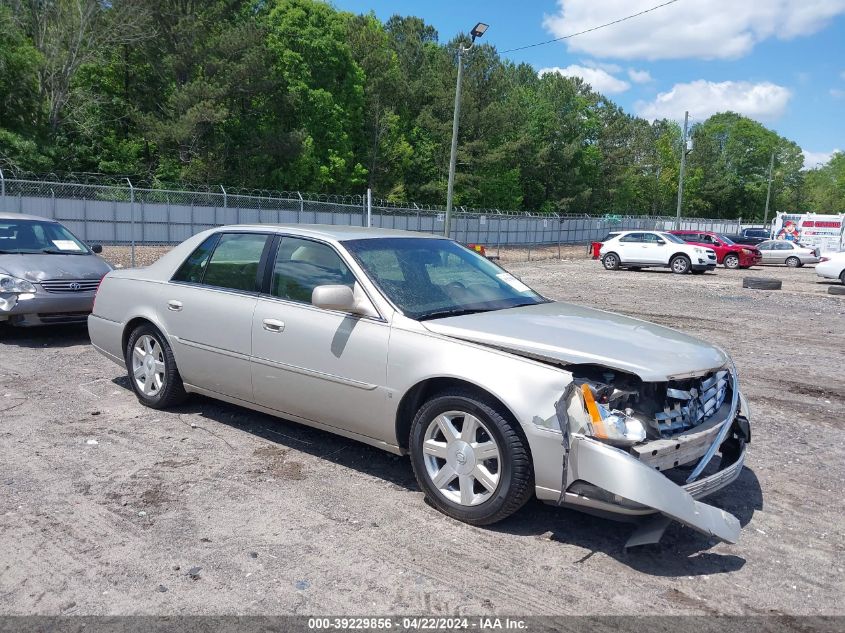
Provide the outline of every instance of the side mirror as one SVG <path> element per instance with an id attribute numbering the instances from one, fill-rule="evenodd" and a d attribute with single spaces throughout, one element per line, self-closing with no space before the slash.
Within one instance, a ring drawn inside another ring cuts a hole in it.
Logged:
<path id="1" fill-rule="evenodd" d="M 356 282 L 354 290 L 344 285 L 323 285 L 315 287 L 312 293 L 312 305 L 324 309 L 333 310 L 366 316 L 379 316 L 365 295 Z"/>
<path id="2" fill-rule="evenodd" d="M 99 244 L 95 244 L 90 247 L 93 253 L 97 254 L 101 254 L 103 251 L 103 246 Z"/>
<path id="3" fill-rule="evenodd" d="M 664 240 L 660 239 L 658 239 L 656 243 L 659 245 L 664 245 L 667 243 Z"/>

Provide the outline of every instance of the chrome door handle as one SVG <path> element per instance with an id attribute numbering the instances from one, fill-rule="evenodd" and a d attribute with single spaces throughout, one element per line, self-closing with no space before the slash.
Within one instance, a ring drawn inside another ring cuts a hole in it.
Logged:
<path id="1" fill-rule="evenodd" d="M 263 319 L 263 329 L 270 332 L 279 333 L 284 331 L 285 325 L 282 321 L 274 319 Z"/>
<path id="2" fill-rule="evenodd" d="M 182 302 L 175 300 L 171 300 L 169 301 L 168 302 L 168 309 L 172 311 L 181 311 L 183 307 L 183 306 Z"/>

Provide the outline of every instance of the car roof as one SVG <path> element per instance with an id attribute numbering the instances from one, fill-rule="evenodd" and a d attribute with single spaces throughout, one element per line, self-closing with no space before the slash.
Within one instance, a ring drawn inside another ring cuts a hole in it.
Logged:
<path id="1" fill-rule="evenodd" d="M 218 227 L 215 231 L 246 231 L 283 233 L 338 241 L 344 241 L 360 239 L 387 238 L 414 238 L 447 239 L 442 235 L 434 235 L 420 232 L 391 229 L 361 227 L 341 225 L 299 224 L 255 224 L 253 225 L 231 225 Z"/>
<path id="2" fill-rule="evenodd" d="M 0 220 L 30 220 L 52 222 L 57 222 L 56 220 L 49 218 L 18 213 L 10 212 L 4 212 L 0 211 Z"/>

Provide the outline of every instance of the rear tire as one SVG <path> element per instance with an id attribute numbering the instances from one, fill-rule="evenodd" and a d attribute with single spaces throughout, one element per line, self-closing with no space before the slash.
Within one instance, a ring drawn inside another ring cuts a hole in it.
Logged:
<path id="1" fill-rule="evenodd" d="M 147 323 L 139 326 L 133 330 L 129 337 L 125 352 L 125 360 L 130 384 L 138 399 L 143 405 L 156 409 L 163 409 L 180 404 L 188 397 L 178 370 L 172 350 L 165 336 L 151 324 Z"/>
<path id="2" fill-rule="evenodd" d="M 670 267 L 673 273 L 678 274 L 685 274 L 689 272 L 691 268 L 691 261 L 686 255 L 679 255 L 672 258 L 670 262 Z"/>
<path id="3" fill-rule="evenodd" d="M 607 253 L 602 259 L 602 263 L 605 269 L 610 270 L 618 270 L 620 266 L 620 261 L 618 255 L 615 253 Z"/>
<path id="4" fill-rule="evenodd" d="M 801 267 L 802 263 L 798 257 L 790 256 L 792 257 L 787 258 L 785 262 L 786 266 L 793 268 Z"/>
<path id="5" fill-rule="evenodd" d="M 521 508 L 530 499 L 534 488 L 533 471 L 527 442 L 521 432 L 499 405 L 466 390 L 457 389 L 439 394 L 427 401 L 418 411 L 412 424 L 409 443 L 411 460 L 416 478 L 427 499 L 439 510 L 450 517 L 474 525 L 488 525 L 506 518 Z"/>
<path id="6" fill-rule="evenodd" d="M 735 269 L 740 267 L 739 261 L 739 257 L 734 254 L 727 254 L 723 260 L 723 265 L 728 269 Z"/>
<path id="7" fill-rule="evenodd" d="M 840 273 L 839 277 L 840 281 L 844 286 L 845 284 L 845 270 L 844 270 Z"/>

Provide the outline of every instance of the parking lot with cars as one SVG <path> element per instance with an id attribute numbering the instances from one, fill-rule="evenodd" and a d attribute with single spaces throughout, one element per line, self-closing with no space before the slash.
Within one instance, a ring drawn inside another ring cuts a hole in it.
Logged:
<path id="1" fill-rule="evenodd" d="M 736 515 L 744 526 L 737 545 L 723 544 L 674 524 L 659 545 L 624 550 L 631 527 L 533 501 L 512 517 L 491 527 L 473 527 L 446 517 L 424 503 L 409 461 L 337 436 L 197 396 L 173 411 L 155 411 L 139 405 L 121 368 L 105 360 L 91 348 L 84 328 L 4 330 L 0 358 L 0 484 L 0 529 L 6 554 L 0 582 L 6 613 L 310 613 L 497 613 L 621 613 L 841 614 L 845 539 L 841 518 L 841 493 L 845 477 L 842 418 L 845 413 L 845 299 L 825 294 L 827 286 L 810 268 L 769 267 L 752 273 L 783 280 L 783 291 L 743 290 L 739 269 L 679 277 L 668 270 L 606 271 L 595 261 L 579 259 L 508 264 L 509 270 L 548 297 L 610 310 L 679 329 L 720 345 L 732 355 L 752 410 L 754 430 L 744 471 L 736 482 L 708 501 Z"/>

